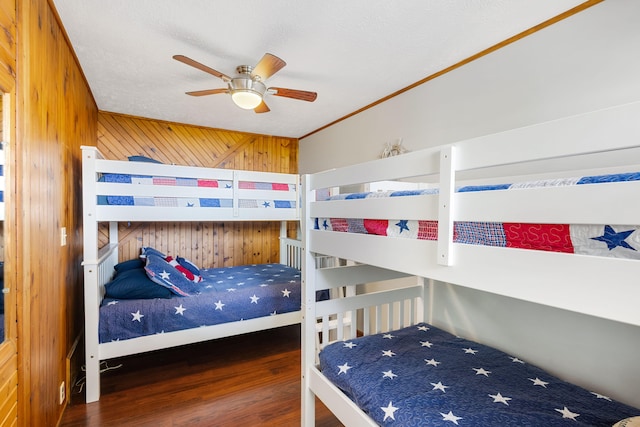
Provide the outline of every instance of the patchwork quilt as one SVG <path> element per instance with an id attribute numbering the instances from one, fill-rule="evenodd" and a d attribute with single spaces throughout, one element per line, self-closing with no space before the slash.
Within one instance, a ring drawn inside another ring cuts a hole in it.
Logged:
<path id="1" fill-rule="evenodd" d="M 619 420 L 640 414 L 640 410 L 615 401 L 595 391 L 586 390 L 557 378 L 521 359 L 484 345 L 458 337 L 427 324 L 421 324 L 388 333 L 373 335 L 331 344 L 320 351 L 320 367 L 324 375 L 329 379 L 380 425 L 401 426 L 604 426 L 611 426 Z"/>
<path id="2" fill-rule="evenodd" d="M 233 207 L 233 200 L 230 194 L 229 198 L 155 197 L 146 197 L 111 195 L 99 196 L 98 205 L 120 205 L 143 206 L 176 207 Z M 102 174 L 101 182 L 148 185 L 177 186 L 200 187 L 230 189 L 234 186 L 232 181 L 188 178 L 141 176 L 122 174 Z M 244 208 L 296 208 L 296 201 L 284 200 L 275 200 L 239 199 L 239 207 Z M 240 189 L 281 191 L 286 192 L 296 191 L 295 184 L 255 182 L 242 181 L 238 184 Z"/>
<path id="3" fill-rule="evenodd" d="M 454 222 L 454 242 L 459 243 L 517 248 L 613 257 L 640 259 L 640 226 L 619 224 L 588 225 L 481 222 Z M 438 240 L 438 221 L 422 221 L 398 219 L 381 220 L 369 219 L 315 218 L 314 228 L 318 230 L 371 234 L 403 238 L 427 240 Z M 594 184 L 640 180 L 640 173 L 626 173 L 574 178 L 546 180 L 507 184 L 480 186 L 467 186 L 458 188 L 456 192 L 508 190 L 526 188 Z M 438 189 L 425 189 L 366 193 L 356 193 L 329 197 L 330 200 L 342 200 L 381 197 L 395 197 L 438 194 Z"/>

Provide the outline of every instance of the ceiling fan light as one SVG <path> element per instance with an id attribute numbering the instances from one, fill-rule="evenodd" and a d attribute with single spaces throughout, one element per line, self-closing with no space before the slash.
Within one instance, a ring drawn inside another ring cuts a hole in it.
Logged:
<path id="1" fill-rule="evenodd" d="M 235 90 L 232 94 L 232 99 L 235 104 L 239 107 L 243 109 L 255 109 L 262 101 L 262 96 L 258 93 L 254 91 L 250 90 Z"/>

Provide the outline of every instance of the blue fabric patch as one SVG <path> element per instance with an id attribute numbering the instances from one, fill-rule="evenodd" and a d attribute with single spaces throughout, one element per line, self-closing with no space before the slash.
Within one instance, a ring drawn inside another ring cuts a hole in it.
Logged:
<path id="1" fill-rule="evenodd" d="M 577 185 L 586 184 L 598 183 L 615 182 L 636 181 L 640 180 L 640 172 L 633 173 L 629 173 L 613 174 L 594 176 L 586 176 L 581 178 L 577 183 Z"/>
<path id="2" fill-rule="evenodd" d="M 432 194 L 430 193 L 425 193 L 424 190 L 397 190 L 399 191 L 395 191 L 390 194 L 390 197 L 394 197 L 411 196 L 427 194 Z"/>
<path id="3" fill-rule="evenodd" d="M 274 200 L 274 207 L 277 208 L 295 208 L 295 202 L 287 201 Z"/>
<path id="4" fill-rule="evenodd" d="M 134 200 L 133 196 L 106 196 L 107 200 L 108 205 L 134 205 Z"/>
<path id="5" fill-rule="evenodd" d="M 362 199 L 366 198 L 369 193 L 353 193 L 348 195 L 344 198 L 349 199 Z"/>
<path id="6" fill-rule="evenodd" d="M 127 174 L 122 174 L 108 173 L 103 175 L 101 178 L 101 182 L 120 183 L 132 183 L 132 180 L 131 175 Z"/>
<path id="7" fill-rule="evenodd" d="M 456 192 L 466 192 L 483 191 L 502 190 L 510 188 L 511 184 L 497 184 L 495 185 L 490 185 L 468 186 L 464 186 L 459 188 Z"/>
<path id="8" fill-rule="evenodd" d="M 204 198 L 200 198 L 200 206 L 203 207 L 221 207 L 220 200 L 221 199 Z"/>

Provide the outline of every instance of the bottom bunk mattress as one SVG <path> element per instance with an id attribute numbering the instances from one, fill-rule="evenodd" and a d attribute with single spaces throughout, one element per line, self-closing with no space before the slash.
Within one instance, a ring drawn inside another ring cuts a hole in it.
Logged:
<path id="1" fill-rule="evenodd" d="M 197 292 L 189 296 L 174 295 L 170 298 L 125 299 L 105 297 L 100 307 L 99 338 L 101 343 L 119 340 L 124 340 L 146 335 L 182 330 L 298 311 L 301 306 L 300 271 L 282 264 L 258 264 L 225 268 L 200 269 L 202 281 L 197 284 Z"/>
<path id="2" fill-rule="evenodd" d="M 414 426 L 561 426 L 570 425 L 593 426 L 610 426 L 625 418 L 640 415 L 640 410 L 615 401 L 605 396 L 563 381 L 524 361 L 487 346 L 458 337 L 427 324 L 420 324 L 388 333 L 372 335 L 329 345 L 320 352 L 320 368 L 323 374 L 335 384 L 365 412 L 380 425 Z"/>

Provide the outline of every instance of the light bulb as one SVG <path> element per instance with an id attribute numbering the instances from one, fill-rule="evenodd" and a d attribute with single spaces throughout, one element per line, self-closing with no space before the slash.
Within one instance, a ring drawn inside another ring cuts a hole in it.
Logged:
<path id="1" fill-rule="evenodd" d="M 262 102 L 262 98 L 259 94 L 254 91 L 250 90 L 235 90 L 232 94 L 232 99 L 237 106 L 244 109 L 255 109 Z"/>

